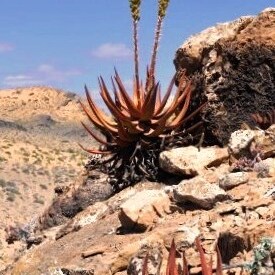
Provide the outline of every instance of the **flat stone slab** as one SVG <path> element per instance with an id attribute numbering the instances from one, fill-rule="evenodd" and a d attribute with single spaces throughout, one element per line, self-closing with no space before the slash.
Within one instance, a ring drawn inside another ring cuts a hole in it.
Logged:
<path id="1" fill-rule="evenodd" d="M 196 205 L 205 209 L 212 209 L 216 202 L 225 200 L 229 198 L 226 192 L 222 189 L 216 184 L 210 184 L 204 179 L 200 177 L 196 177 L 196 178 L 188 180 L 184 180 L 179 184 L 175 188 L 173 192 L 174 200 L 179 203 L 190 202 L 194 203 Z"/>
<path id="2" fill-rule="evenodd" d="M 215 166 L 219 166 L 223 162 L 228 159 L 228 153 L 226 148 L 220 148 L 216 146 L 201 148 L 200 150 L 193 146 L 177 148 L 167 151 L 163 151 L 160 155 L 160 160 L 159 158 L 161 168 L 167 172 L 174 174 L 177 174 L 189 176 L 195 176 L 203 173 L 206 170 L 204 169 Z"/>

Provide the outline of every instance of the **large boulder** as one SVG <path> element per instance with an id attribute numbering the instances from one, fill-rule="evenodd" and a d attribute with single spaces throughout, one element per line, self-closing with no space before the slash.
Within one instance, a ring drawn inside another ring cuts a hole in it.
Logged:
<path id="1" fill-rule="evenodd" d="M 270 8 L 265 10 L 255 17 L 249 16 L 240 18 L 232 22 L 220 24 L 214 27 L 209 28 L 190 38 L 177 50 L 174 62 L 178 72 L 185 68 L 188 75 L 194 76 L 194 84 L 200 99 L 197 103 L 201 102 L 201 98 L 206 98 L 208 105 L 204 112 L 206 131 L 205 142 L 223 145 L 227 144 L 231 133 L 239 128 L 245 122 L 251 126 L 255 124 L 251 115 L 255 114 L 272 119 L 275 111 L 275 8 Z"/>

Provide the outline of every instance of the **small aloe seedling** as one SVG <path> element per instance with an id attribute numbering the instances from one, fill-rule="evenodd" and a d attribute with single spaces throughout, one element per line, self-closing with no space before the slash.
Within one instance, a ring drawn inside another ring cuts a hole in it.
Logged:
<path id="1" fill-rule="evenodd" d="M 96 149 L 84 149 L 92 154 L 98 154 L 104 156 L 102 159 L 96 162 L 92 161 L 87 165 L 88 169 L 101 169 L 108 173 L 110 182 L 115 191 L 119 190 L 134 183 L 139 181 L 143 178 L 157 180 L 159 173 L 158 156 L 160 152 L 167 144 L 171 145 L 174 139 L 177 139 L 197 127 L 201 126 L 201 122 L 190 127 L 190 129 L 178 130 L 200 112 L 203 106 L 191 113 L 189 109 L 192 93 L 191 81 L 183 74 L 180 79 L 174 97 L 170 103 L 168 103 L 171 97 L 174 84 L 177 76 L 173 77 L 164 96 L 161 98 L 161 91 L 159 83 L 155 83 L 155 72 L 156 60 L 162 24 L 169 2 L 168 0 L 158 0 L 158 16 L 150 65 L 147 69 L 146 85 L 143 85 L 139 75 L 138 35 L 137 30 L 140 17 L 140 0 L 129 0 L 133 24 L 134 57 L 135 71 L 133 85 L 133 93 L 128 93 L 116 69 L 115 74 L 111 79 L 112 83 L 112 96 L 102 77 L 99 77 L 100 94 L 103 100 L 110 112 L 112 116 L 107 115 L 96 105 L 87 88 L 85 88 L 88 104 L 87 108 L 82 102 L 81 105 L 89 120 L 101 133 L 100 136 L 84 123 L 82 123 L 84 127 L 92 137 L 102 145 L 100 150 Z"/>
<path id="2" fill-rule="evenodd" d="M 188 264 L 184 252 L 182 255 L 182 268 L 178 264 L 177 266 L 176 256 L 177 252 L 175 243 L 173 238 L 170 248 L 167 262 L 166 271 L 165 275 L 189 275 Z M 195 243 L 200 256 L 201 268 L 201 274 L 204 275 L 212 275 L 214 271 L 212 265 L 212 260 L 211 258 L 210 263 L 207 262 L 205 254 L 199 238 L 196 238 Z M 220 252 L 218 246 L 216 246 L 217 264 L 215 271 L 215 275 L 221 275 L 223 274 L 222 269 L 222 261 Z M 143 264 L 142 275 L 148 275 L 148 255 L 147 255 L 144 260 Z"/>

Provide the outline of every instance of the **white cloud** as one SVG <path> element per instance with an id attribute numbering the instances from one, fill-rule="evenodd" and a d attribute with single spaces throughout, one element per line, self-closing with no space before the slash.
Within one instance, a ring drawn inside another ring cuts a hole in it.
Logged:
<path id="1" fill-rule="evenodd" d="M 0 42 L 0 53 L 9 52 L 13 50 L 14 50 L 14 46 L 11 44 L 3 42 Z"/>
<path id="2" fill-rule="evenodd" d="M 34 71 L 27 74 L 7 75 L 9 76 L 4 77 L 2 84 L 9 87 L 29 86 L 38 85 L 52 85 L 57 84 L 61 82 L 65 82 L 69 77 L 81 74 L 81 72 L 76 70 L 60 70 L 49 64 L 41 64 L 41 65 L 37 67 Z"/>
<path id="3" fill-rule="evenodd" d="M 22 74 L 18 74 L 20 75 L 9 75 L 4 78 L 3 83 L 5 86 L 14 87 L 30 85 L 37 85 L 41 84 L 41 80 L 33 78 L 34 77 Z"/>
<path id="4" fill-rule="evenodd" d="M 112 43 L 107 43 L 100 45 L 98 48 L 92 51 L 92 55 L 99 58 L 107 58 L 105 59 L 112 58 L 126 58 L 130 56 L 131 56 L 132 52 L 131 51 L 125 44 L 119 43 L 118 44 Z"/>
<path id="5" fill-rule="evenodd" d="M 78 75 L 82 74 L 81 73 L 81 72 L 77 70 L 60 70 L 49 64 L 41 64 L 37 69 L 38 74 L 40 74 L 42 78 L 43 77 L 49 81 L 61 81 L 59 82 L 65 81 L 68 77 Z"/>

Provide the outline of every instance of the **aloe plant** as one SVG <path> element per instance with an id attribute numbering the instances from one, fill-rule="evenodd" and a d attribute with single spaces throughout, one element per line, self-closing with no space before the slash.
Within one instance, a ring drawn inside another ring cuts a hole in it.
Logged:
<path id="1" fill-rule="evenodd" d="M 188 268 L 188 263 L 185 257 L 184 253 L 182 253 L 182 265 L 181 267 L 177 264 L 176 257 L 177 252 L 175 243 L 173 238 L 169 251 L 169 252 L 166 269 L 166 275 L 188 275 L 190 274 Z M 199 237 L 197 237 L 195 241 L 195 244 L 200 256 L 201 268 L 201 274 L 204 275 L 212 275 L 214 270 L 212 266 L 212 259 L 211 259 L 209 264 L 206 259 L 205 253 L 201 244 Z M 216 264 L 215 274 L 217 275 L 221 275 L 223 274 L 222 269 L 222 261 L 220 252 L 218 246 L 216 246 L 217 266 Z M 148 255 L 147 255 L 144 260 L 142 270 L 142 275 L 147 275 L 148 273 Z"/>
<path id="2" fill-rule="evenodd" d="M 194 116 L 200 112 L 203 106 L 198 107 L 194 112 L 190 112 L 189 108 L 192 95 L 192 88 L 191 81 L 183 74 L 180 78 L 173 100 L 168 104 L 176 78 L 176 74 L 172 79 L 165 94 L 161 97 L 160 83 L 155 83 L 155 71 L 156 59 L 162 24 L 169 2 L 168 0 L 159 0 L 157 23 L 150 66 L 147 70 L 146 84 L 144 86 L 140 79 L 139 72 L 138 37 L 137 29 L 140 18 L 140 0 L 129 0 L 133 26 L 134 59 L 135 69 L 135 75 L 133 83 L 133 92 L 131 97 L 127 91 L 116 69 L 115 74 L 111 79 L 113 96 L 109 91 L 102 77 L 98 79 L 100 90 L 100 94 L 103 100 L 110 112 L 111 116 L 106 115 L 95 103 L 86 86 L 84 86 L 88 104 L 88 108 L 84 103 L 80 103 L 89 120 L 103 135 L 99 135 L 95 132 L 86 124 L 82 123 L 84 127 L 92 137 L 102 145 L 101 150 L 82 148 L 93 155 L 98 154 L 103 156 L 101 160 L 97 162 L 91 161 L 87 166 L 88 169 L 101 169 L 109 174 L 109 180 L 115 191 L 119 190 L 144 178 L 155 180 L 159 177 L 158 154 L 163 150 L 167 144 L 171 144 L 173 140 L 177 140 L 188 132 L 202 125 L 200 121 L 196 124 L 191 124 L 189 129 L 180 129 L 186 122 L 191 121 Z"/>
<path id="3" fill-rule="evenodd" d="M 252 120 L 262 129 L 266 130 L 268 128 L 273 124 L 275 124 L 275 109 L 273 109 L 268 112 L 264 114 L 262 114 L 256 113 L 251 115 Z"/>

